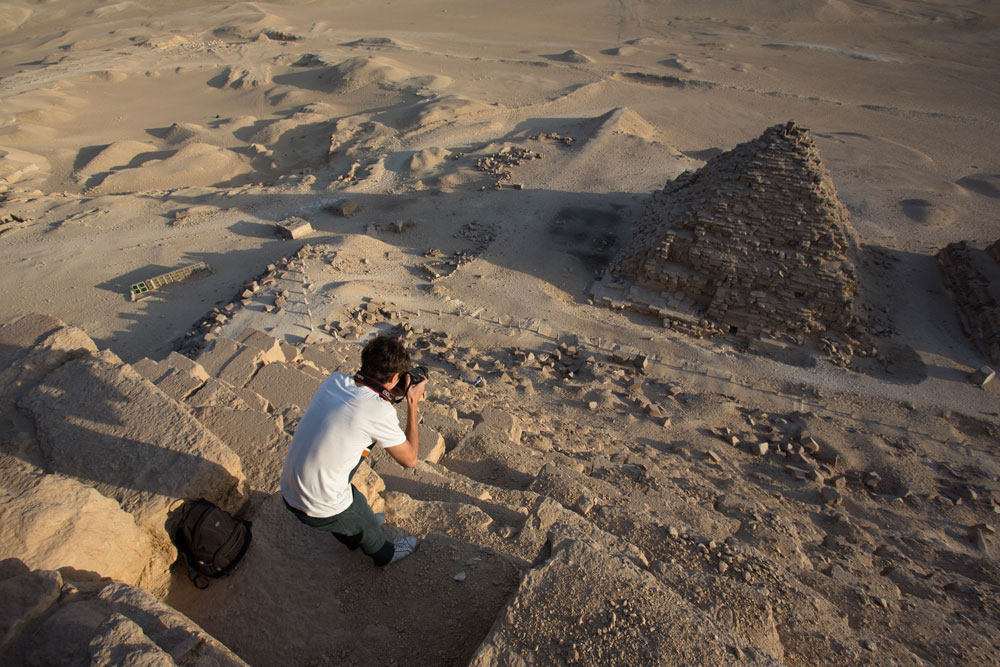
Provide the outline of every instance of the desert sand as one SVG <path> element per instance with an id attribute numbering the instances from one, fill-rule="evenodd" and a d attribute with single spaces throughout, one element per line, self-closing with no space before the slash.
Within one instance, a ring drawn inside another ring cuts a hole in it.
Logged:
<path id="1" fill-rule="evenodd" d="M 44 413 L 66 387 L 32 369 L 17 371 L 43 389 L 5 389 L 3 469 L 80 479 L 133 515 L 158 558 L 100 574 L 144 587 L 250 664 L 513 664 L 994 664 L 1000 652 L 1000 573 L 995 529 L 1000 503 L 1000 383 L 970 383 L 969 374 L 993 362 L 963 332 L 934 256 L 956 240 L 982 248 L 1000 239 L 999 10 L 993 3 L 895 0 L 508 3 L 410 2 L 108 2 L 69 0 L 0 4 L 0 323 L 43 312 L 92 340 L 73 348 L 110 351 L 92 363 L 154 393 L 190 429 L 208 428 L 219 463 L 243 484 L 244 512 L 258 527 L 246 564 L 202 593 L 156 547 L 161 526 L 108 489 L 127 480 L 88 480 L 52 459 L 54 428 Z M 808 132 L 846 214 L 870 354 L 836 359 L 815 342 L 760 346 L 732 334 L 689 336 L 640 311 L 608 309 L 592 288 L 633 239 L 654 191 L 789 119 Z M 385 329 L 400 332 L 432 372 L 425 421 L 445 446 L 413 472 L 376 459 L 371 498 L 383 505 L 391 527 L 425 539 L 414 556 L 382 572 L 290 522 L 275 492 L 282 454 L 312 380 L 357 366 L 361 340 Z M 206 356 L 187 389 L 173 396 L 163 383 L 171 351 L 196 359 L 257 331 L 283 344 L 280 359 L 256 355 L 245 377 Z M 212 269 L 132 301 L 131 285 L 197 261 Z M 274 225 L 293 216 L 312 225 L 306 238 L 282 239 Z M 299 372 L 289 394 L 277 389 L 279 364 Z M 26 633 L 8 656 L 35 656 Z M 25 369 L 21 348 L 8 342 L 4 357 Z M 224 394 L 209 375 L 244 394 Z"/>

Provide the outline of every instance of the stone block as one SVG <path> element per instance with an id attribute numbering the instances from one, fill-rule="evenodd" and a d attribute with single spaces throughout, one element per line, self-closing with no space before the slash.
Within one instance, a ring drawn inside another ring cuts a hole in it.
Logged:
<path id="1" fill-rule="evenodd" d="M 216 378 L 210 378 L 200 389 L 185 400 L 186 404 L 192 407 L 222 406 L 238 409 L 256 409 L 246 403 L 232 386 Z"/>
<path id="2" fill-rule="evenodd" d="M 777 661 L 759 651 L 735 652 L 730 647 L 747 647 L 746 643 L 682 597 L 675 591 L 616 549 L 607 550 L 599 535 L 584 533 L 586 520 L 556 506 L 556 515 L 547 532 L 552 545 L 551 555 L 543 564 L 528 571 L 510 602 L 470 660 L 470 667 L 503 664 L 518 664 L 519 656 L 531 654 L 538 664 L 559 664 L 565 661 L 566 645 L 577 645 L 575 661 L 583 665 L 602 662 L 593 636 L 598 629 L 629 637 L 629 651 L 642 663 L 642 657 L 671 656 L 671 663 L 699 665 L 775 665 Z M 601 615 L 600 625 L 580 616 L 577 600 L 586 599 L 590 608 L 613 610 L 622 596 L 622 591 L 627 591 L 629 614 L 618 615 L 618 627 L 611 627 L 606 614 Z M 531 620 L 539 618 L 582 619 L 581 623 L 538 623 Z M 533 532 L 536 520 L 530 516 L 525 526 Z M 616 539 L 607 534 L 604 540 L 612 542 Z M 525 634 L 524 628 L 531 626 L 533 632 Z M 627 617 L 643 619 L 641 624 Z"/>
<path id="3" fill-rule="evenodd" d="M 237 344 L 237 351 L 220 370 L 216 377 L 237 388 L 245 386 L 263 365 L 264 353 L 257 349 L 243 345 Z"/>
<path id="4" fill-rule="evenodd" d="M 325 350 L 318 346 L 306 346 L 301 351 L 301 358 L 310 362 L 328 374 L 340 370 L 345 363 L 343 357 L 339 355 Z"/>
<path id="5" fill-rule="evenodd" d="M 264 364 L 276 362 L 286 362 L 286 357 L 278 340 L 267 334 L 253 328 L 249 328 L 238 339 L 241 343 L 251 348 L 257 349 L 263 353 L 261 360 Z"/>
<path id="6" fill-rule="evenodd" d="M 86 357 L 69 362 L 51 373 L 21 400 L 18 406 L 35 420 L 40 448 L 46 460 L 47 471 L 85 481 L 134 516 L 138 524 L 165 540 L 168 508 L 177 500 L 204 497 L 234 513 L 244 504 L 244 480 L 238 456 L 195 419 L 188 410 L 160 392 L 150 390 L 151 385 L 128 365 L 112 363 L 98 357 Z"/>
<path id="7" fill-rule="evenodd" d="M 194 414 L 198 420 L 232 449 L 240 458 L 244 472 L 252 489 L 270 493 L 277 491 L 283 462 L 287 449 L 289 437 L 284 431 L 281 417 L 254 410 L 240 410 L 228 407 L 209 406 L 195 409 Z"/>
<path id="8" fill-rule="evenodd" d="M 446 449 L 446 444 L 444 438 L 434 429 L 424 424 L 420 424 L 418 429 L 419 445 L 418 460 L 425 461 L 431 463 L 438 463 L 445 453 Z"/>
<path id="9" fill-rule="evenodd" d="M 0 655 L 16 642 L 21 633 L 36 619 L 46 613 L 58 599 L 62 588 L 62 579 L 58 572 L 50 571 L 30 572 L 27 567 L 23 567 L 23 571 L 3 578 L 0 582 Z M 9 563 L 5 562 L 9 570 Z"/>
<path id="10" fill-rule="evenodd" d="M 305 411 L 308 407 L 313 395 L 321 384 L 320 380 L 294 367 L 279 362 L 265 365 L 257 373 L 246 387 L 267 399 L 280 412 L 293 405 L 298 407 Z"/>
<path id="11" fill-rule="evenodd" d="M 197 379 L 203 382 L 208 380 L 210 376 L 204 367 L 190 358 L 173 351 L 160 363 L 184 372 Z"/>
<path id="12" fill-rule="evenodd" d="M 160 602 L 146 591 L 118 582 L 113 582 L 94 592 L 92 586 L 75 587 L 73 578 L 65 574 L 67 587 L 73 592 L 68 602 L 59 601 L 51 613 L 30 628 L 30 642 L 23 642 L 23 664 L 34 666 L 49 665 L 131 665 L 139 667 L 158 665 L 211 665 L 219 667 L 247 667 L 244 662 L 188 618 Z"/>
<path id="13" fill-rule="evenodd" d="M 151 382 L 155 384 L 165 374 L 166 370 L 157 362 L 148 358 L 144 358 L 132 364 L 134 370 Z"/>
<path id="14" fill-rule="evenodd" d="M 301 354 L 298 348 L 283 340 L 279 341 L 279 345 L 284 355 L 284 361 L 287 363 L 293 363 L 297 361 L 301 358 Z"/>
<path id="15" fill-rule="evenodd" d="M 290 216 L 275 225 L 275 229 L 278 234 L 284 238 L 293 240 L 302 238 L 311 235 L 314 231 L 310 223 L 303 219 L 294 216 Z"/>
<path id="16" fill-rule="evenodd" d="M 239 350 L 237 342 L 227 338 L 216 338 L 211 341 L 210 345 L 199 354 L 197 361 L 205 370 L 210 376 L 218 377 L 222 369 Z"/>
<path id="17" fill-rule="evenodd" d="M 158 388 L 176 401 L 183 401 L 188 397 L 199 389 L 204 383 L 204 381 L 191 375 L 187 372 L 173 367 L 167 367 L 170 369 L 158 379 L 153 382 Z"/>
<path id="18" fill-rule="evenodd" d="M 334 214 L 346 217 L 351 215 L 359 210 L 359 206 L 355 201 L 345 198 L 339 198 L 330 203 L 327 207 L 327 210 Z"/>
<path id="19" fill-rule="evenodd" d="M 100 494 L 97 490 L 74 479 L 52 474 L 42 475 L 26 470 L 16 470 L 8 468 L 4 472 L 0 495 L 0 558 L 17 558 L 33 569 L 54 570 L 65 566 L 156 590 L 165 584 L 167 567 L 174 557 L 172 549 L 154 546 L 150 533 L 136 525 L 135 518 L 121 509 L 116 501 Z"/>
<path id="20" fill-rule="evenodd" d="M 381 476 L 373 470 L 367 461 L 363 461 L 359 466 L 351 480 L 351 482 L 365 497 L 369 505 L 374 512 L 382 512 L 385 507 L 385 501 L 383 496 L 386 486 Z"/>
<path id="21" fill-rule="evenodd" d="M 988 366 L 982 366 L 969 376 L 970 381 L 978 386 L 983 387 L 994 379 L 996 374 L 992 368 Z"/>
<path id="22" fill-rule="evenodd" d="M 475 428 L 475 430 L 484 431 L 491 431 L 500 434 L 511 442 L 516 444 L 520 442 L 522 431 L 519 421 L 515 416 L 510 413 L 500 409 L 488 405 L 480 414 L 481 420 Z"/>

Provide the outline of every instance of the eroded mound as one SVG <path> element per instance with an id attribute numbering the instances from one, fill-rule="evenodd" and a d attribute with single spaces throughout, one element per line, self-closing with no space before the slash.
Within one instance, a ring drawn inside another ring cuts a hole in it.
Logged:
<path id="1" fill-rule="evenodd" d="M 810 336 L 830 331 L 851 334 L 859 327 L 857 275 L 850 255 L 855 245 L 848 215 L 807 131 L 790 123 L 769 128 L 762 136 L 715 157 L 697 172 L 686 172 L 652 196 L 630 242 L 611 265 L 609 275 L 595 287 L 595 295 L 613 307 L 626 307 L 656 314 L 668 325 L 685 331 L 715 331 L 748 337 L 762 335 L 804 343 Z"/>

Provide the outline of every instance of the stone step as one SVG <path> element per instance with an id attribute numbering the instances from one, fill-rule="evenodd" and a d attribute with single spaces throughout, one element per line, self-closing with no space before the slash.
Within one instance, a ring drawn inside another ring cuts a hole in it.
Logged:
<path id="1" fill-rule="evenodd" d="M 171 352 L 165 360 L 159 362 L 146 358 L 132 364 L 133 369 L 177 401 L 183 401 L 202 387 L 209 378 L 207 371 L 198 363 L 175 352 Z"/>
<path id="2" fill-rule="evenodd" d="M 248 346 L 228 338 L 215 338 L 199 355 L 196 360 L 200 363 L 211 376 L 221 379 L 235 387 L 245 387 L 266 362 L 267 353 L 255 347 Z"/>
<path id="3" fill-rule="evenodd" d="M 322 380 L 286 363 L 276 362 L 262 366 L 245 386 L 268 400 L 278 412 L 282 412 L 294 406 L 305 412 L 314 394 L 321 384 Z"/>
<path id="4" fill-rule="evenodd" d="M 108 351 L 68 361 L 48 374 L 19 401 L 18 406 L 34 421 L 46 472 L 76 478 L 112 498 L 142 526 L 164 541 L 170 541 L 165 527 L 170 508 L 176 501 L 204 497 L 234 513 L 244 505 L 246 484 L 239 457 L 191 415 L 188 409 L 154 387 L 149 381 Z"/>
<path id="5" fill-rule="evenodd" d="M 254 391 L 245 387 L 234 387 L 226 382 L 217 378 L 210 378 L 200 389 L 185 400 L 186 404 L 193 408 L 215 406 L 246 410 L 255 410 L 261 412 L 273 412 L 273 407 L 269 401 Z"/>

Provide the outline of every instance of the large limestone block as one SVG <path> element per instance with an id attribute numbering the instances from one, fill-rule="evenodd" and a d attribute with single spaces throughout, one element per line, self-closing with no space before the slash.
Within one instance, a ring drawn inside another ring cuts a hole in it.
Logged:
<path id="1" fill-rule="evenodd" d="M 385 502 L 383 496 L 386 487 L 385 483 L 382 479 L 372 468 L 367 461 L 362 461 L 351 480 L 351 482 L 365 497 L 369 505 L 374 512 L 382 512 L 385 507 Z"/>
<path id="2" fill-rule="evenodd" d="M 297 406 L 304 412 L 307 408 L 314 394 L 321 384 L 320 380 L 284 363 L 272 363 L 262 367 L 249 383 L 247 387 L 269 401 L 279 413 L 291 406 Z"/>
<path id="3" fill-rule="evenodd" d="M 184 372 L 192 377 L 204 382 L 208 380 L 210 376 L 202 365 L 191 359 L 174 351 L 172 351 L 162 363 L 168 366 Z"/>
<path id="4" fill-rule="evenodd" d="M 291 438 L 283 431 L 282 417 L 254 410 L 240 410 L 227 407 L 210 406 L 194 409 L 196 418 L 240 456 L 243 469 L 252 488 L 269 494 L 277 491 L 284 458 Z"/>
<path id="5" fill-rule="evenodd" d="M 177 664 L 170 656 L 145 635 L 137 624 L 121 614 L 112 614 L 98 629 L 97 633 L 89 643 L 89 652 L 92 664 L 101 665 L 127 665 L 131 667 L 172 667 Z"/>
<path id="6" fill-rule="evenodd" d="M 174 555 L 164 546 L 155 547 L 149 532 L 137 526 L 134 517 L 122 510 L 115 500 L 103 496 L 95 489 L 76 480 L 52 474 L 39 474 L 7 468 L 0 482 L 0 558 L 17 558 L 33 569 L 54 570 L 65 567 L 156 589 L 164 585 L 167 577 L 166 570 Z"/>
<path id="7" fill-rule="evenodd" d="M 177 401 L 183 401 L 203 386 L 208 377 L 201 365 L 189 360 L 181 365 L 168 361 L 158 362 L 145 358 L 131 365 L 133 369 L 146 379 L 153 383 L 162 391 Z M 175 358 L 188 359 L 175 353 L 171 353 Z"/>
<path id="8" fill-rule="evenodd" d="M 169 507 L 178 499 L 206 498 L 234 513 L 243 504 L 245 483 L 238 456 L 195 419 L 188 411 L 154 387 L 128 366 L 90 357 L 73 360 L 51 373 L 18 404 L 34 418 L 47 471 L 73 477 L 91 485 L 107 497 L 113 498 L 145 528 L 166 539 L 165 524 Z"/>
<path id="9" fill-rule="evenodd" d="M 29 315 L 14 323 L 0 327 L 0 359 L 3 363 L 0 368 L 0 397 L 16 401 L 34 384 L 52 370 L 71 360 L 97 351 L 96 345 L 82 330 L 64 325 L 59 321 L 44 315 Z"/>
<path id="10" fill-rule="evenodd" d="M 6 652 L 24 630 L 28 626 L 37 618 L 44 614 L 59 597 L 62 584 L 62 580 L 58 572 L 48 571 L 32 572 L 19 561 L 5 560 L 0 565 L 0 620 L 0 655 Z"/>
<path id="11" fill-rule="evenodd" d="M 258 371 L 264 363 L 264 353 L 257 349 L 238 344 L 238 350 L 223 367 L 216 376 L 235 387 L 244 387 Z"/>
<path id="12" fill-rule="evenodd" d="M 210 378 L 197 392 L 185 399 L 185 403 L 192 407 L 203 407 L 212 406 L 229 407 L 241 410 L 254 410 L 268 413 L 271 409 L 271 403 L 255 392 L 246 388 L 236 388 L 223 381 L 216 378 Z"/>
<path id="13" fill-rule="evenodd" d="M 50 593 L 37 605 L 42 613 L 34 614 L 7 613 L 9 608 L 17 605 L 3 604 L 8 598 L 0 591 L 0 623 L 21 619 L 20 639 L 0 651 L 0 664 L 30 667 L 51 667 L 55 665 L 201 665 L 217 667 L 246 667 L 244 662 L 188 618 L 160 602 L 146 591 L 119 582 L 103 583 L 74 578 L 74 573 L 67 573 L 62 580 L 57 572 L 27 571 L 16 576 L 53 579 L 55 596 Z M 9 580 L 5 579 L 0 582 L 1 590 Z"/>
<path id="14" fill-rule="evenodd" d="M 213 340 L 198 356 L 197 361 L 205 370 L 210 376 L 217 377 L 226 364 L 237 354 L 239 348 L 236 342 L 227 338 L 218 338 Z"/>
<path id="15" fill-rule="evenodd" d="M 325 350 L 321 347 L 313 345 L 303 347 L 301 354 L 302 359 L 310 362 L 316 367 L 323 370 L 327 374 L 342 370 L 346 363 L 343 357 L 337 353 Z"/>
<path id="16" fill-rule="evenodd" d="M 258 330 L 252 328 L 248 328 L 239 339 L 239 342 L 251 348 L 256 349 L 264 354 L 261 358 L 263 363 L 286 362 L 286 357 L 279 341 L 271 336 Z"/>
<path id="17" fill-rule="evenodd" d="M 96 598 L 107 604 L 113 612 L 123 615 L 135 621 L 146 635 L 171 656 L 177 664 L 203 664 L 221 667 L 246 667 L 246 663 L 228 650 L 225 646 L 184 615 L 160 601 L 144 590 L 116 582 L 103 588 Z"/>

